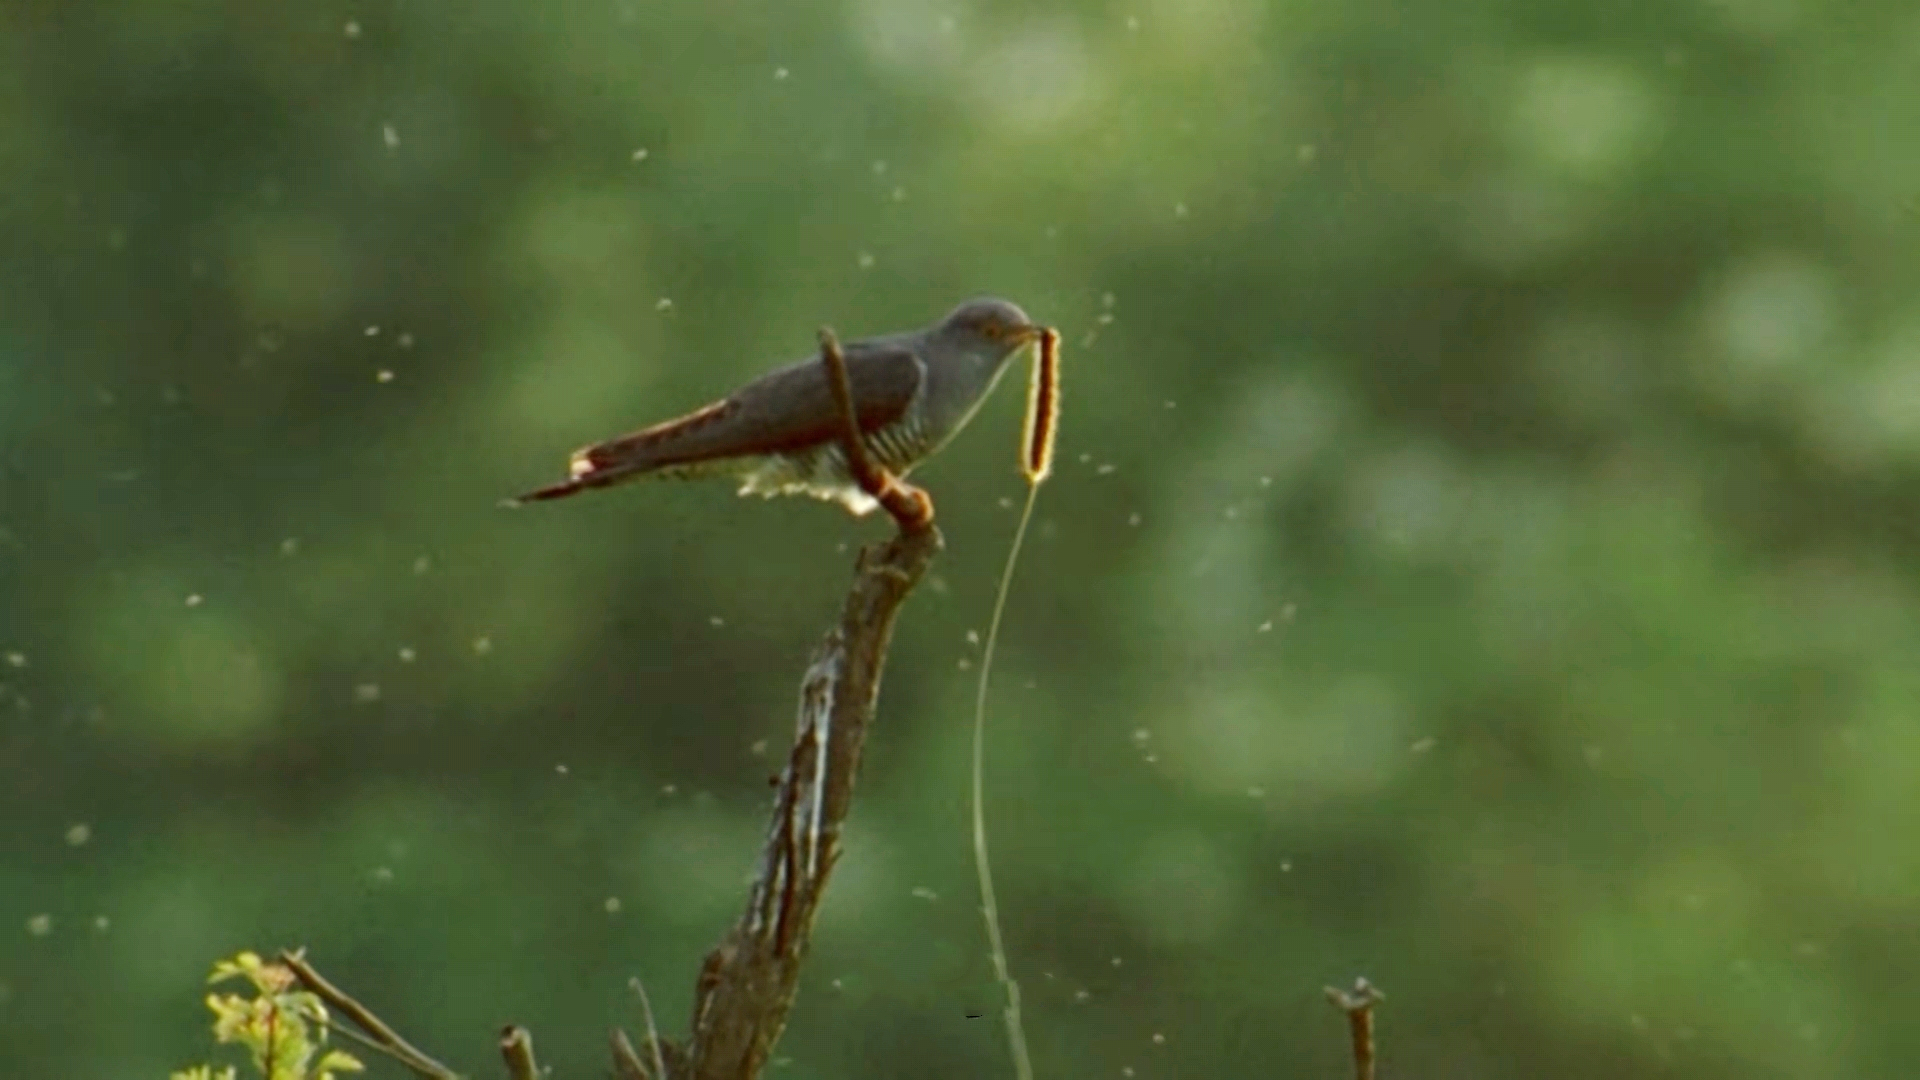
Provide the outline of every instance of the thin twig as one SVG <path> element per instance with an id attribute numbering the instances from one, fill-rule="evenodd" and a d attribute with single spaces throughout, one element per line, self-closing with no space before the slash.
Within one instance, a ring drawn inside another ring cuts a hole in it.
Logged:
<path id="1" fill-rule="evenodd" d="M 653 1077 L 641 1062 L 631 1040 L 621 1028 L 614 1028 L 610 1035 L 611 1050 L 616 1074 L 621 1080 L 665 1080 L 665 1077 Z"/>
<path id="2" fill-rule="evenodd" d="M 290 969 L 304 986 L 332 1008 L 350 1019 L 384 1050 L 418 1075 L 429 1080 L 461 1080 L 459 1074 L 417 1049 L 365 1006 L 329 982 L 305 960 L 304 949 L 282 950 L 278 959 Z"/>
<path id="3" fill-rule="evenodd" d="M 667 1044 L 660 1040 L 660 1026 L 653 1021 L 653 1001 L 647 997 L 647 986 L 637 975 L 625 981 L 639 999 L 639 1017 L 647 1022 L 647 1049 L 653 1050 L 653 1080 L 668 1080 L 670 1075 L 666 1069 L 666 1052 L 662 1047 Z M 614 1028 L 612 1044 L 613 1066 L 625 1075 L 630 1069 L 642 1080 L 647 1080 L 647 1068 L 639 1062 L 639 1056 L 634 1051 L 634 1043 L 626 1037 L 626 1032 Z"/>
<path id="4" fill-rule="evenodd" d="M 644 983 L 637 975 L 629 981 L 639 999 L 646 1026 L 646 1032 L 656 1071 L 659 1080 L 668 1080 L 668 1071 L 663 1057 L 662 1042 Z"/>
<path id="5" fill-rule="evenodd" d="M 278 1071 L 276 1062 L 278 1021 L 280 1010 L 274 1003 L 269 1002 L 267 1017 L 267 1031 L 265 1061 L 266 1080 L 276 1080 Z"/>
<path id="6" fill-rule="evenodd" d="M 385 1045 L 350 1027 L 341 1026 L 324 1015 L 309 1018 L 324 1025 L 329 1034 L 344 1037 L 364 1048 L 387 1056 L 406 1066 L 407 1061 Z"/>
<path id="7" fill-rule="evenodd" d="M 511 1025 L 503 1029 L 500 1040 L 500 1049 L 510 1080 L 539 1080 L 542 1074 L 534 1056 L 531 1033 L 525 1028 L 517 1025 Z"/>
<path id="8" fill-rule="evenodd" d="M 1351 992 L 1332 987 L 1323 988 L 1331 1003 L 1346 1013 L 1349 1024 L 1351 1048 L 1356 1080 L 1375 1080 L 1374 1006 L 1385 999 L 1385 995 L 1363 977 L 1358 977 Z"/>
<path id="9" fill-rule="evenodd" d="M 826 369 L 830 388 L 843 422 L 841 441 L 850 473 L 863 490 L 882 504 L 904 532 L 923 532 L 932 526 L 934 511 L 932 500 L 924 490 L 907 483 L 873 461 L 865 446 L 843 351 L 832 329 L 824 326 L 819 331 L 822 359 Z"/>

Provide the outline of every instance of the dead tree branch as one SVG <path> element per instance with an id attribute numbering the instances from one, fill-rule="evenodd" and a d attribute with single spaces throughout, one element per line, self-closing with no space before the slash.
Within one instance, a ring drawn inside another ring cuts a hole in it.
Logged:
<path id="1" fill-rule="evenodd" d="M 895 539 L 863 549 L 840 621 L 817 650 L 802 683 L 795 743 L 779 780 L 773 815 L 746 910 L 720 945 L 708 955 L 696 985 L 692 1036 L 682 1051 L 685 1067 L 676 1067 L 673 1051 L 666 1054 L 670 1080 L 752 1080 L 768 1060 L 794 999 L 817 908 L 840 852 L 841 829 L 849 812 L 865 741 L 874 716 L 886 655 L 898 611 L 943 545 L 926 493 L 902 484 L 873 463 L 861 446 L 844 359 L 830 330 L 821 331 L 822 355 L 846 424 L 842 443 L 861 487 L 885 505 L 900 527 Z"/>
<path id="2" fill-rule="evenodd" d="M 638 1051 L 624 1031 L 611 1033 L 614 1073 L 623 1080 L 755 1080 L 772 1054 L 796 995 L 816 913 L 841 850 L 841 837 L 876 705 L 895 620 L 905 600 L 944 545 L 926 492 L 903 482 L 872 461 L 861 439 L 844 354 L 830 329 L 820 331 L 823 364 L 844 421 L 843 450 L 855 480 L 893 516 L 900 530 L 891 541 L 864 547 L 838 624 L 817 649 L 802 681 L 795 743 L 781 774 L 768 833 L 744 913 L 705 961 L 696 984 L 691 1036 L 683 1043 L 662 1038 L 651 1029 Z M 418 1050 L 362 1005 L 321 977 L 296 951 L 281 955 L 302 983 L 364 1030 L 369 1042 L 391 1053 L 426 1080 L 459 1080 L 456 1074 Z M 502 1031 L 500 1048 L 510 1080 L 532 1080 L 540 1075 L 528 1030 L 514 1025 Z"/>

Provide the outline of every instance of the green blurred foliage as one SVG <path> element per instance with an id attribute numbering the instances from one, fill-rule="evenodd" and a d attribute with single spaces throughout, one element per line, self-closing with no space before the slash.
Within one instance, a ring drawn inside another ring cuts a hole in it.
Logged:
<path id="1" fill-rule="evenodd" d="M 336 1022 L 317 993 L 298 989 L 294 969 L 282 963 L 265 961 L 256 953 L 245 951 L 215 964 L 210 983 L 218 984 L 246 980 L 254 990 L 251 997 L 231 992 L 207 994 L 205 1003 L 214 1014 L 213 1035 L 219 1044 L 239 1044 L 247 1049 L 253 1069 L 266 1080 L 338 1080 L 339 1074 L 365 1072 L 364 1063 L 346 1051 L 326 1046 Z M 236 1080 L 237 1068 L 202 1065 L 172 1073 L 172 1080 Z"/>
<path id="2" fill-rule="evenodd" d="M 561 1076 L 599 1075 L 605 1027 L 635 1019 L 628 978 L 644 976 L 669 1030 L 681 1031 L 699 959 L 740 908 L 807 651 L 834 615 L 856 544 L 885 530 L 808 500 L 735 500 L 724 487 L 653 486 L 508 514 L 495 500 L 557 476 L 572 446 L 681 411 L 808 349 L 821 322 L 850 336 L 923 324 L 975 292 L 1004 293 L 1066 332 L 1062 454 L 1011 602 L 991 720 L 989 799 L 1003 917 L 1042 1076 L 1343 1076 L 1344 1031 L 1319 990 L 1362 973 L 1383 988 L 1382 1055 L 1402 1077 L 1906 1077 L 1920 957 L 1920 606 L 1913 539 L 1920 502 L 1920 15 L 1895 0 L 950 2 L 478 3 L 13 0 L 0 8 L 0 1030 L 8 1076 L 151 1076 L 204 1053 L 196 986 L 211 958 L 291 943 L 421 1044 L 484 1076 L 499 1026 L 526 1023 Z M 1013 515 L 1019 394 L 1004 389 L 966 436 L 918 474 L 938 498 L 950 549 L 904 613 L 853 825 L 778 1070 L 791 1076 L 1007 1076 L 994 985 L 973 894 L 964 802 L 970 677 Z"/>

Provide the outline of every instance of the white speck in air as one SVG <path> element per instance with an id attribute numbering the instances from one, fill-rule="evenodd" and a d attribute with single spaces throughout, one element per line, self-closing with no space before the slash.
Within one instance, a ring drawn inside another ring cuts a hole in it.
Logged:
<path id="1" fill-rule="evenodd" d="M 1103 463 L 1095 469 L 1097 475 L 1103 476 L 1110 475 L 1116 471 L 1117 466 L 1112 463 Z"/>
<path id="2" fill-rule="evenodd" d="M 1083 464 L 1090 463 L 1092 459 L 1092 456 L 1090 452 L 1084 452 L 1079 455 L 1078 461 Z"/>
<path id="3" fill-rule="evenodd" d="M 554 768 L 556 775 L 565 777 L 570 775 L 570 768 L 564 763 L 557 763 Z"/>
<path id="4" fill-rule="evenodd" d="M 376 381 L 383 384 L 392 382 L 396 377 L 394 372 L 390 369 L 379 369 L 376 374 Z"/>
<path id="5" fill-rule="evenodd" d="M 1272 619 L 1268 619 L 1261 623 L 1257 628 L 1257 632 L 1262 633 L 1272 632 L 1274 623 Z"/>
<path id="6" fill-rule="evenodd" d="M 619 898 L 609 896 L 603 903 L 603 908 L 608 915 L 620 913 L 623 904 Z"/>
<path id="7" fill-rule="evenodd" d="M 927 886 L 914 886 L 911 891 L 911 895 L 918 899 L 930 901 L 937 901 L 939 897 L 935 890 Z"/>
<path id="8" fill-rule="evenodd" d="M 873 174 L 877 176 L 886 174 L 888 167 L 888 163 L 883 160 L 877 160 L 872 163 L 871 167 Z"/>
<path id="9" fill-rule="evenodd" d="M 279 547 L 280 554 L 283 556 L 291 556 L 297 554 L 299 550 L 300 542 L 296 536 L 283 539 Z"/>
<path id="10" fill-rule="evenodd" d="M 1110 961 L 1112 967 L 1117 968 L 1121 967 L 1123 963 L 1122 958 L 1118 956 L 1113 956 Z"/>
<path id="11" fill-rule="evenodd" d="M 860 252 L 857 258 L 857 263 L 860 269 L 864 270 L 871 269 L 875 263 L 875 258 L 871 253 L 865 252 Z"/>
<path id="12" fill-rule="evenodd" d="M 647 148 L 642 147 L 634 149 L 630 156 L 630 160 L 637 163 L 647 160 L 649 153 Z"/>
<path id="13" fill-rule="evenodd" d="M 674 305 L 671 298 L 662 296 L 656 302 L 655 307 L 656 311 L 666 312 L 672 309 Z"/>
<path id="14" fill-rule="evenodd" d="M 1259 478 L 1259 485 L 1264 488 L 1271 486 L 1272 480 L 1271 476 L 1263 476 Z"/>
<path id="15" fill-rule="evenodd" d="M 971 658 L 963 657 L 958 659 L 957 664 L 957 669 L 963 671 L 971 670 L 972 666 Z"/>
<path id="16" fill-rule="evenodd" d="M 1171 398 L 1163 402 L 1164 408 L 1171 410 L 1177 408 L 1177 402 Z"/>
<path id="17" fill-rule="evenodd" d="M 1183 201 L 1175 204 L 1173 211 L 1176 219 L 1185 219 L 1188 215 L 1188 207 Z"/>
<path id="18" fill-rule="evenodd" d="M 1142 523 L 1143 519 L 1142 514 L 1135 512 L 1130 514 L 1128 521 L 1129 527 L 1137 527 Z"/>
<path id="19" fill-rule="evenodd" d="M 106 933 L 111 927 L 111 922 L 108 916 L 103 914 L 96 915 L 92 921 L 92 928 L 97 933 Z"/>
<path id="20" fill-rule="evenodd" d="M 357 39 L 361 36 L 362 30 L 361 25 L 355 20 L 349 20 L 344 25 L 343 30 L 344 36 L 350 39 Z"/>
<path id="21" fill-rule="evenodd" d="M 423 575 L 429 572 L 432 567 L 432 561 L 430 556 L 422 554 L 414 559 L 412 565 L 412 572 L 416 575 Z"/>
<path id="22" fill-rule="evenodd" d="M 189 594 L 185 599 L 185 606 L 192 608 L 200 606 L 203 602 L 203 596 L 197 594 Z"/>
<path id="23" fill-rule="evenodd" d="M 363 331 L 365 336 L 370 337 L 376 337 L 380 332 L 381 328 L 377 324 L 367 326 Z"/>
<path id="24" fill-rule="evenodd" d="M 1083 1003 L 1089 1000 L 1091 996 L 1090 991 L 1083 989 L 1078 989 L 1074 995 L 1074 1000 L 1079 1003 Z"/>
<path id="25" fill-rule="evenodd" d="M 1416 754 L 1423 754 L 1432 750 L 1436 744 L 1436 739 L 1430 736 L 1419 739 L 1410 745 L 1410 752 Z"/>
<path id="26" fill-rule="evenodd" d="M 396 149 L 400 144 L 400 137 L 395 127 L 391 124 L 385 124 L 382 129 L 383 142 L 389 150 Z"/>
<path id="27" fill-rule="evenodd" d="M 977 646 L 981 643 L 978 631 L 969 629 L 966 634 L 966 640 L 971 645 Z"/>
<path id="28" fill-rule="evenodd" d="M 76 823 L 68 827 L 64 835 L 66 843 L 70 846 L 76 847 L 83 846 L 91 840 L 91 826 L 85 823 Z"/>
<path id="29" fill-rule="evenodd" d="M 371 703 L 379 700 L 381 696 L 381 687 L 376 683 L 362 683 L 357 685 L 354 692 L 356 701 L 363 703 Z"/>
<path id="30" fill-rule="evenodd" d="M 675 796 L 679 792 L 676 784 L 669 783 L 662 786 L 661 790 L 662 794 L 669 796 Z"/>
<path id="31" fill-rule="evenodd" d="M 472 643 L 472 651 L 477 655 L 485 656 L 491 653 L 493 648 L 493 644 L 489 636 L 482 636 L 475 639 Z"/>
<path id="32" fill-rule="evenodd" d="M 750 754 L 757 757 L 762 757 L 766 755 L 770 747 L 769 740 L 763 738 L 755 741 L 749 747 Z"/>
<path id="33" fill-rule="evenodd" d="M 1138 17 L 1129 15 L 1125 21 L 1126 29 L 1131 32 L 1137 32 L 1140 28 L 1140 21 Z"/>
<path id="34" fill-rule="evenodd" d="M 28 918 L 26 922 L 26 929 L 31 936 L 38 937 L 46 937 L 51 933 L 53 926 L 53 920 L 51 914 L 37 914 Z"/>
<path id="35" fill-rule="evenodd" d="M 399 659 L 402 663 L 413 663 L 417 658 L 417 652 L 412 646 L 404 646 L 399 649 L 397 654 Z"/>
<path id="36" fill-rule="evenodd" d="M 722 628 L 725 624 L 723 617 L 716 615 L 710 617 L 708 621 L 713 628 Z"/>
<path id="37" fill-rule="evenodd" d="M 391 882 L 394 878 L 394 871 L 389 866 L 378 866 L 373 872 L 372 877 L 376 883 L 383 884 Z"/>
<path id="38" fill-rule="evenodd" d="M 1302 144 L 1297 151 L 1298 160 L 1304 163 L 1309 163 L 1315 160 L 1317 156 L 1317 147 L 1313 144 Z"/>
<path id="39" fill-rule="evenodd" d="M 998 505 L 1001 509 L 1010 511 L 1015 508 L 1015 503 L 1012 498 L 1003 496 L 998 501 Z"/>
<path id="40" fill-rule="evenodd" d="M 906 201 L 907 195 L 906 189 L 902 186 L 897 186 L 892 189 L 891 196 L 892 200 L 897 203 Z"/>
<path id="41" fill-rule="evenodd" d="M 1265 798 L 1266 794 L 1266 789 L 1259 785 L 1252 785 L 1247 788 L 1246 793 L 1248 797 L 1256 800 Z"/>
<path id="42" fill-rule="evenodd" d="M 1151 736 L 1150 730 L 1144 727 L 1135 729 L 1131 734 L 1131 738 L 1137 743 L 1144 743 L 1150 740 Z"/>
<path id="43" fill-rule="evenodd" d="M 788 79 L 790 72 L 786 67 L 777 67 L 772 75 L 776 81 Z"/>
<path id="44" fill-rule="evenodd" d="M 1288 603 L 1283 608 L 1281 614 L 1282 621 L 1287 622 L 1293 621 L 1297 611 L 1297 605 L 1293 603 Z"/>
<path id="45" fill-rule="evenodd" d="M 939 28 L 942 33 L 953 33 L 957 27 L 957 22 L 955 18 L 951 16 L 943 16 L 939 21 Z"/>
<path id="46" fill-rule="evenodd" d="M 1279 867 L 1282 873 L 1290 873 L 1293 868 L 1293 865 L 1290 859 L 1283 859 Z"/>
<path id="47" fill-rule="evenodd" d="M 1163 1045 L 1166 1043 L 1166 1039 L 1163 1033 L 1156 1032 L 1152 1036 L 1152 1041 L 1157 1045 Z"/>

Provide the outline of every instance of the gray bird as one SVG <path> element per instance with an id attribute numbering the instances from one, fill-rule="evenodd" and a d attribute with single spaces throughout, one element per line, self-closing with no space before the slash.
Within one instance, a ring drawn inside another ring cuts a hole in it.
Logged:
<path id="1" fill-rule="evenodd" d="M 820 359 L 816 356 L 767 373 L 726 397 L 689 414 L 573 452 L 569 480 L 522 495 L 516 502 L 548 500 L 644 477 L 677 478 L 716 477 L 740 481 L 739 495 L 805 494 L 836 502 L 860 516 L 879 505 L 852 478 L 840 439 L 845 426 Z M 1004 372 L 1011 357 L 1043 332 L 1017 305 L 999 298 L 966 301 L 932 327 L 848 343 L 843 347 L 858 424 L 871 459 L 901 477 L 947 443 L 967 423 Z"/>

